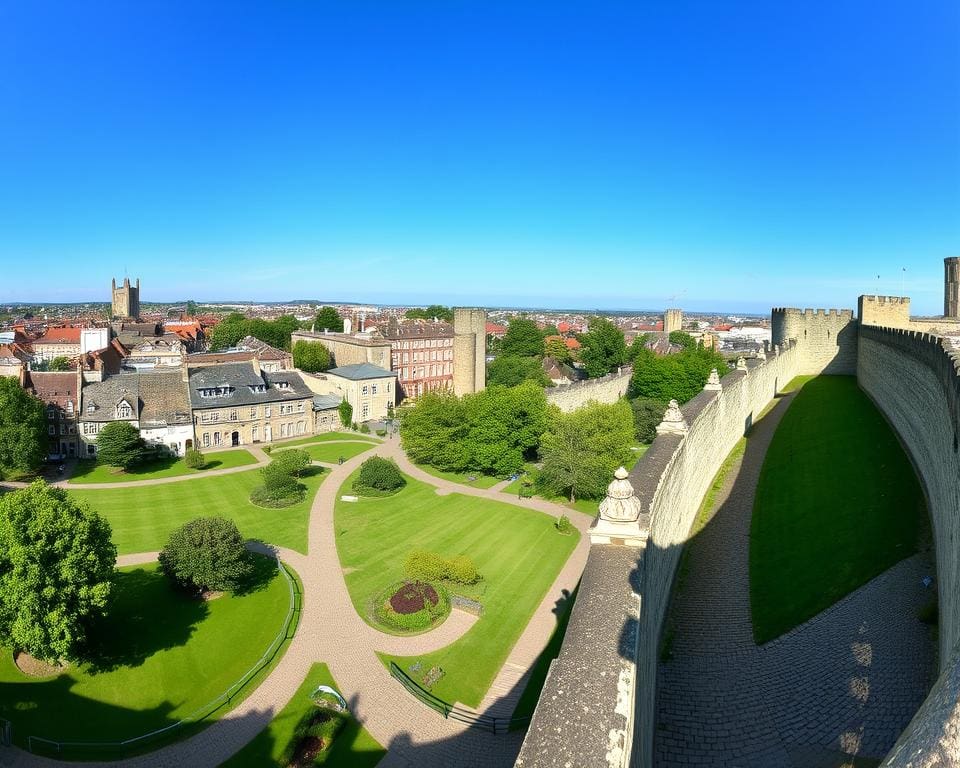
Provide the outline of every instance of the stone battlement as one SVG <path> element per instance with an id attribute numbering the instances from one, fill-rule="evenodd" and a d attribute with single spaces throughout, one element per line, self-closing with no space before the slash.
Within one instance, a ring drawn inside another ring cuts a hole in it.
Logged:
<path id="1" fill-rule="evenodd" d="M 607 374 L 603 377 L 549 387 L 544 390 L 548 402 L 556 405 L 564 412 L 573 411 L 591 401 L 607 404 L 614 403 L 626 394 L 632 373 L 632 366 L 625 366 L 616 373 Z"/>
<path id="2" fill-rule="evenodd" d="M 874 295 L 861 295 L 860 300 L 871 303 L 892 304 L 905 304 L 909 305 L 911 301 L 909 297 L 888 296 Z"/>
<path id="3" fill-rule="evenodd" d="M 793 308 L 781 307 L 772 309 L 772 315 L 795 316 L 801 315 L 807 317 L 835 317 L 839 319 L 853 319 L 853 311 L 848 309 L 826 308 L 806 308 L 802 309 L 798 308 Z"/>

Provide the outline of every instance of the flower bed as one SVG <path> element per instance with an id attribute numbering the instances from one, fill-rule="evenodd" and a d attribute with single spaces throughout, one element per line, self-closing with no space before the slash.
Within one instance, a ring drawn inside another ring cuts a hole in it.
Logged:
<path id="1" fill-rule="evenodd" d="M 450 614 L 450 598 L 443 586 L 420 582 L 401 581 L 393 584 L 379 594 L 374 600 L 371 613 L 376 622 L 389 632 L 401 634 L 416 633 L 431 629 L 440 624 Z"/>

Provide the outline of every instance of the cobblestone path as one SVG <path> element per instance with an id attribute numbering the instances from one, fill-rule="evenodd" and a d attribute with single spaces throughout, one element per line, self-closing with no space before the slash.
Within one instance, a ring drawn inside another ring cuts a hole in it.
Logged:
<path id="1" fill-rule="evenodd" d="M 689 572 L 671 607 L 674 635 L 671 660 L 660 663 L 658 674 L 658 722 L 654 741 L 657 768 L 700 766 L 759 768 L 834 768 L 851 764 L 851 757 L 880 758 L 887 753 L 922 702 L 934 679 L 935 651 L 928 628 L 917 620 L 917 610 L 932 593 L 921 585 L 921 578 L 935 571 L 929 555 L 922 553 L 904 560 L 809 621 L 760 648 L 753 641 L 749 599 L 749 539 L 751 514 L 760 469 L 769 443 L 791 398 L 788 394 L 755 426 L 741 462 L 730 471 L 716 501 L 713 519 L 689 545 Z"/>

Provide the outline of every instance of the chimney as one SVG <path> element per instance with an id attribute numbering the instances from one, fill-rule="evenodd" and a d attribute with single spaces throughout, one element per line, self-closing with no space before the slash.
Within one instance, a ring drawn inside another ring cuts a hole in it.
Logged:
<path id="1" fill-rule="evenodd" d="M 255 356 L 251 361 L 254 371 L 257 376 L 262 376 L 259 358 Z"/>

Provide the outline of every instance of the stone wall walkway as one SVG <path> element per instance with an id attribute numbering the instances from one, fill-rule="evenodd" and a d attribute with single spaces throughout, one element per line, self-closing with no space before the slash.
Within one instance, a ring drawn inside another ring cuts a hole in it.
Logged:
<path id="1" fill-rule="evenodd" d="M 702 766 L 758 768 L 834 768 L 849 764 L 852 756 L 879 758 L 887 753 L 922 702 L 933 681 L 935 651 L 928 628 L 917 620 L 917 609 L 933 594 L 921 585 L 922 576 L 935 573 L 928 555 L 920 554 L 904 560 L 809 621 L 762 647 L 754 645 L 749 601 L 749 543 L 751 515 L 760 468 L 777 425 L 792 398 L 788 394 L 754 427 L 741 462 L 732 468 L 716 500 L 713 518 L 689 545 L 689 568 L 683 588 L 675 595 L 670 619 L 675 629 L 671 660 L 660 664 L 658 672 L 658 721 L 655 746 L 656 766 Z"/>
<path id="2" fill-rule="evenodd" d="M 388 751 L 381 767 L 449 768 L 506 768 L 514 763 L 524 732 L 495 736 L 444 718 L 415 699 L 392 677 L 376 655 L 377 651 L 399 655 L 421 655 L 441 648 L 463 636 L 478 619 L 458 610 L 438 629 L 411 638 L 386 635 L 369 626 L 355 611 L 346 586 L 335 545 L 334 506 L 343 481 L 372 453 L 395 459 L 405 473 L 437 487 L 437 493 L 458 493 L 488 498 L 558 516 L 570 511 L 541 500 L 520 500 L 494 491 L 467 487 L 429 475 L 411 464 L 396 441 L 386 441 L 340 465 L 332 465 L 312 503 L 308 535 L 308 556 L 288 550 L 273 550 L 300 575 L 303 585 L 303 609 L 298 629 L 279 665 L 238 707 L 194 736 L 143 756 L 101 765 L 133 768 L 218 765 L 252 739 L 291 698 L 314 661 L 326 662 L 357 719 Z M 555 607 L 576 587 L 589 547 L 588 538 L 584 535 L 518 640 L 482 705 L 496 716 L 510 716 L 529 675 L 529 668 L 547 643 L 556 625 Z M 0 749 L 0 765 L 15 768 L 32 765 L 64 765 L 57 761 L 40 758 L 15 749 Z M 119 566 L 155 561 L 157 552 L 126 555 L 118 559 Z M 577 514 L 572 521 L 583 533 L 591 519 Z"/>

